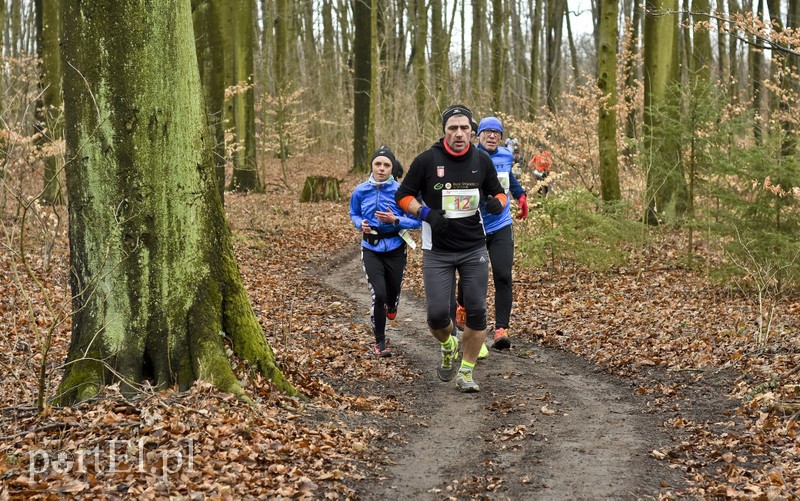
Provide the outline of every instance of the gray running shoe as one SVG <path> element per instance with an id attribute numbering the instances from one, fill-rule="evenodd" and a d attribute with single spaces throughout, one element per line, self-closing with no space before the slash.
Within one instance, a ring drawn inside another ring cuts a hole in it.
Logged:
<path id="1" fill-rule="evenodd" d="M 443 381 L 451 381 L 454 377 L 457 371 L 461 355 L 461 348 L 459 340 L 457 337 L 452 337 L 453 341 L 453 345 L 451 350 L 448 350 L 442 347 L 441 352 L 441 362 L 437 372 L 439 379 Z"/>
<path id="2" fill-rule="evenodd" d="M 459 371 L 455 381 L 458 390 L 464 393 L 472 393 L 480 391 L 479 385 L 473 381 L 473 376 L 472 372 L 463 372 Z"/>

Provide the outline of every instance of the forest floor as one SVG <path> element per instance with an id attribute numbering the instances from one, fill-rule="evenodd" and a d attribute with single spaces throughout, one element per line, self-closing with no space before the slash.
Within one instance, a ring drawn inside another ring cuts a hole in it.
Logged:
<path id="1" fill-rule="evenodd" d="M 98 399 L 71 408 L 35 407 L 41 384 L 49 397 L 57 387 L 69 341 L 69 313 L 68 248 L 64 232 L 57 234 L 51 257 L 41 251 L 46 242 L 33 231 L 25 250 L 34 275 L 27 276 L 7 247 L 0 255 L 0 409 L 0 498 L 158 498 L 162 497 L 384 499 L 622 499 L 737 498 L 792 499 L 800 493 L 800 446 L 796 408 L 800 392 L 800 298 L 782 298 L 765 344 L 755 346 L 759 310 L 748 295 L 709 282 L 704 276 L 676 265 L 677 235 L 663 233 L 627 267 L 600 274 L 564 264 L 547 268 L 515 267 L 511 350 L 491 353 L 475 370 L 481 393 L 465 395 L 435 377 L 439 349 L 426 328 L 420 251 L 411 252 L 398 318 L 388 326 L 394 357 L 381 360 L 370 355 L 369 296 L 359 261 L 358 240 L 347 215 L 347 196 L 360 179 L 321 164 L 292 166 L 291 191 L 271 185 L 265 194 L 225 195 L 238 260 L 255 311 L 284 371 L 308 399 L 288 398 L 240 363 L 236 368 L 255 406 L 248 405 L 199 382 L 188 392 L 143 388 L 141 395 L 127 400 L 112 385 Z M 302 204 L 295 200 L 305 175 L 336 175 L 343 179 L 343 201 Z M 2 241 L 17 250 L 13 217 L 4 217 Z M 536 231 L 530 220 L 519 224 L 517 231 Z M 48 352 L 43 344 L 49 329 L 54 337 Z"/>

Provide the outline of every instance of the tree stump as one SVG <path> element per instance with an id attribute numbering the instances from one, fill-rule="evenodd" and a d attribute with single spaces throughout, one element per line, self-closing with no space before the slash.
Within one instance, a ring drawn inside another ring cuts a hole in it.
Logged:
<path id="1" fill-rule="evenodd" d="M 341 197 L 340 186 L 339 187 L 340 180 L 334 177 L 320 176 L 307 176 L 300 198 L 300 202 L 316 202 L 324 200 L 338 201 Z"/>

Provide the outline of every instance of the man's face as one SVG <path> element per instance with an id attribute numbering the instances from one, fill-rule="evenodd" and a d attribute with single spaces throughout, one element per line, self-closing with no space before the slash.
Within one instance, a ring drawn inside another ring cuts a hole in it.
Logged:
<path id="1" fill-rule="evenodd" d="M 373 178 L 378 182 L 383 182 L 389 179 L 389 177 L 391 174 L 393 165 L 391 160 L 387 157 L 383 156 L 377 156 L 372 162 L 372 168 Z"/>
<path id="2" fill-rule="evenodd" d="M 444 134 L 445 141 L 452 150 L 457 153 L 466 149 L 469 144 L 470 135 L 472 131 L 472 127 L 469 119 L 463 115 L 456 115 L 449 118 L 446 123 Z"/>
<path id="3" fill-rule="evenodd" d="M 502 133 L 500 131 L 493 129 L 485 129 L 480 133 L 479 138 L 480 143 L 487 151 L 494 152 L 497 148 L 502 137 Z"/>

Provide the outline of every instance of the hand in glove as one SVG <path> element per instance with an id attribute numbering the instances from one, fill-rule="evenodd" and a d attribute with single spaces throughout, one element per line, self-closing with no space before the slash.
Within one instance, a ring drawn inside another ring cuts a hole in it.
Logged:
<path id="1" fill-rule="evenodd" d="M 445 210 L 431 210 L 428 206 L 423 206 L 419 212 L 418 218 L 429 223 L 433 232 L 436 233 L 444 233 L 447 229 L 448 225 L 448 221 L 445 217 Z"/>
<path id="2" fill-rule="evenodd" d="M 489 213 L 494 215 L 498 215 L 502 213 L 504 207 L 502 202 L 498 198 L 490 197 L 486 203 L 486 209 Z"/>
<path id="3" fill-rule="evenodd" d="M 516 217 L 517 219 L 521 219 L 525 220 L 527 218 L 529 210 L 527 202 L 526 195 L 522 194 L 518 201 L 520 211 L 519 212 Z"/>

